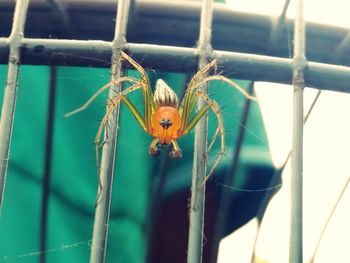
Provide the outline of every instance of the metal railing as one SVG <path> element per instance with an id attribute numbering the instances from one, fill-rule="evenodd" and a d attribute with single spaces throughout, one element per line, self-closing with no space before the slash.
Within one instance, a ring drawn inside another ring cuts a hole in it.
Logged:
<path id="1" fill-rule="evenodd" d="M 294 28 L 294 55 L 293 59 L 215 50 L 211 50 L 211 27 L 213 8 L 211 0 L 203 0 L 202 7 L 199 40 L 197 48 L 191 48 L 145 44 L 128 43 L 126 39 L 126 28 L 131 0 L 119 0 L 116 19 L 115 36 L 112 42 L 96 40 L 89 41 L 65 39 L 37 39 L 25 38 L 23 33 L 29 0 L 17 0 L 11 35 L 7 38 L 0 38 L 0 51 L 8 56 L 8 70 L 1 116 L 0 131 L 0 212 L 4 199 L 4 193 L 10 146 L 15 110 L 17 87 L 18 72 L 21 62 L 21 55 L 25 56 L 27 62 L 38 56 L 38 47 L 42 47 L 39 52 L 43 62 L 49 59 L 52 65 L 59 64 L 59 54 L 69 53 L 74 54 L 84 53 L 94 57 L 111 58 L 111 80 L 120 77 L 123 70 L 115 58 L 121 50 L 125 50 L 133 54 L 135 58 L 144 58 L 143 63 L 146 67 L 150 65 L 156 65 L 159 70 L 179 70 L 178 65 L 186 63 L 187 69 L 197 70 L 199 57 L 199 69 L 207 64 L 209 57 L 215 57 L 221 65 L 234 74 L 230 76 L 253 81 L 265 81 L 285 83 L 293 82 L 295 94 L 294 98 L 294 120 L 292 161 L 293 181 L 292 192 L 293 200 L 292 204 L 291 247 L 290 262 L 302 262 L 302 166 L 303 110 L 303 90 L 305 86 L 345 92 L 350 92 L 350 68 L 341 66 L 311 62 L 306 63 L 305 54 L 305 23 L 303 19 L 303 13 L 302 0 L 298 0 L 297 15 Z M 90 262 L 104 262 L 107 240 L 109 217 L 110 202 L 114 169 L 115 148 L 117 135 L 118 110 L 115 110 L 109 121 L 108 129 L 109 139 L 103 146 L 101 161 L 101 181 L 102 187 L 98 195 L 101 199 L 96 209 Z M 205 157 L 207 141 L 207 121 L 204 117 L 196 127 L 192 193 L 190 212 L 190 227 L 188 251 L 188 262 L 195 263 L 202 261 L 203 225 L 205 187 L 199 187 L 205 175 L 206 167 Z M 62 18 L 63 24 L 66 28 L 69 18 L 57 1 L 50 1 L 53 7 Z M 274 41 L 284 20 L 286 6 L 278 23 L 271 32 L 270 39 Z M 348 43 L 348 36 L 338 45 L 337 54 L 344 49 L 344 42 Z M 85 63 L 75 59 L 71 64 L 79 65 Z M 65 62 L 69 64 L 69 58 L 65 58 Z M 22 55 L 20 48 L 25 46 Z"/>

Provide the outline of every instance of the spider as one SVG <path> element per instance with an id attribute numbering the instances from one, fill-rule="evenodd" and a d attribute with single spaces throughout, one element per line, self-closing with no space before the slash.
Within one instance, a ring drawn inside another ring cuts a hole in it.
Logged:
<path id="1" fill-rule="evenodd" d="M 65 117 L 68 117 L 84 110 L 99 95 L 111 86 L 123 83 L 131 83 L 130 87 L 120 92 L 108 102 L 106 113 L 103 118 L 99 126 L 95 140 L 96 162 L 99 163 L 99 150 L 102 133 L 107 123 L 109 116 L 120 102 L 124 102 L 131 112 L 141 127 L 150 135 L 154 138 L 149 147 L 149 152 L 152 156 L 156 156 L 160 154 L 160 149 L 159 145 L 173 145 L 170 158 L 177 159 L 182 158 L 182 152 L 176 140 L 181 137 L 189 133 L 196 125 L 201 118 L 210 110 L 214 111 L 217 121 L 217 127 L 215 132 L 208 147 L 207 152 L 209 152 L 219 134 L 221 138 L 221 149 L 212 166 L 206 178 L 207 179 L 214 171 L 221 159 L 225 151 L 225 137 L 224 128 L 220 106 L 199 88 L 210 81 L 217 80 L 225 82 L 242 93 L 248 99 L 256 100 L 257 99 L 249 94 L 237 84 L 233 81 L 221 75 L 204 76 L 210 69 L 215 68 L 217 64 L 216 60 L 212 61 L 193 76 L 189 83 L 183 99 L 180 103 L 178 98 L 174 91 L 161 79 L 157 79 L 154 95 L 152 91 L 150 83 L 145 71 L 140 65 L 124 52 L 120 52 L 120 59 L 129 62 L 141 75 L 140 79 L 127 76 L 121 77 L 110 82 L 102 87 L 87 101 L 80 107 L 66 114 Z M 127 95 L 139 89 L 142 89 L 144 104 L 144 111 L 143 116 L 133 103 L 128 99 Z M 196 112 L 196 102 L 200 99 L 204 99 L 205 105 Z"/>

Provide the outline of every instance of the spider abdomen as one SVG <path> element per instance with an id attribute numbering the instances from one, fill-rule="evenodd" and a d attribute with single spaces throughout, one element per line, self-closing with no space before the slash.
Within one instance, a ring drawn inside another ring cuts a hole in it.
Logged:
<path id="1" fill-rule="evenodd" d="M 152 131 L 151 135 L 159 140 L 160 144 L 170 144 L 172 140 L 176 140 L 180 136 L 179 132 L 181 124 L 181 117 L 178 110 L 176 108 L 169 106 L 159 106 L 152 115 L 151 119 Z"/>
<path id="2" fill-rule="evenodd" d="M 158 79 L 156 83 L 156 89 L 154 95 L 154 103 L 159 106 L 169 106 L 177 108 L 178 106 L 178 100 L 177 96 L 173 90 L 161 79 Z"/>

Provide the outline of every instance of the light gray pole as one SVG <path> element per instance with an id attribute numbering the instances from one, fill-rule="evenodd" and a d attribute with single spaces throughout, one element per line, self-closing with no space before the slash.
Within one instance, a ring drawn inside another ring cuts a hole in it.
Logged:
<path id="1" fill-rule="evenodd" d="M 291 161 L 291 167 L 292 171 L 291 180 L 291 224 L 290 247 L 290 263 L 302 263 L 303 259 L 303 194 L 302 190 L 303 186 L 303 125 L 304 121 L 303 110 L 303 90 L 305 86 L 304 79 L 304 71 L 307 65 L 307 62 L 305 56 L 305 24 L 303 11 L 303 0 L 297 0 L 297 6 L 294 31 L 293 82 L 294 93 L 293 106 L 293 131 Z"/>
<path id="2" fill-rule="evenodd" d="M 1 213 L 5 186 L 9 155 L 9 152 L 11 140 L 15 109 L 18 85 L 18 76 L 20 61 L 20 47 L 22 43 L 24 27 L 25 23 L 29 0 L 17 0 L 15 10 L 11 34 L 8 39 L 8 43 L 10 50 L 9 56 L 7 80 L 6 82 L 2 107 L 2 111 L 0 125 L 0 215 Z"/>
<path id="3" fill-rule="evenodd" d="M 189 237 L 188 242 L 188 248 L 187 263 L 201 263 L 202 261 L 204 226 L 205 191 L 205 184 L 203 184 L 206 175 L 207 153 L 207 115 L 204 115 L 195 127 L 194 158 L 192 176 L 192 178 L 190 212 Z M 200 26 L 200 32 L 198 44 L 199 66 L 199 70 L 206 66 L 212 53 L 211 43 L 212 7 L 212 0 L 203 0 L 202 3 Z M 200 109 L 206 104 L 201 98 L 197 103 L 197 108 Z M 207 93 L 207 87 L 201 87 L 200 89 Z"/>
<path id="4" fill-rule="evenodd" d="M 90 259 L 90 263 L 101 263 L 105 262 L 109 222 L 110 209 L 115 157 L 119 111 L 119 107 L 116 107 L 112 114 L 110 115 L 106 129 L 106 133 L 109 136 L 105 136 L 102 149 L 101 164 L 99 172 L 101 186 L 98 190 L 98 198 L 96 207 L 92 241 Z M 126 40 L 126 35 L 127 21 L 129 14 L 130 0 L 119 0 L 116 20 L 115 35 L 112 45 L 112 53 L 111 82 L 122 75 L 122 67 L 118 60 L 119 55 L 121 50 L 125 44 Z M 121 87 L 112 85 L 109 94 L 109 98 L 112 98 L 116 96 L 117 92 L 121 90 Z M 119 244 L 113 244 L 117 246 Z"/>

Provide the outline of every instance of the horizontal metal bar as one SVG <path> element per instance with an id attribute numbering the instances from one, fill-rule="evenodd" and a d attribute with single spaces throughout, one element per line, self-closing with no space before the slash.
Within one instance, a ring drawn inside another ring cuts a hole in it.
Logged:
<path id="1" fill-rule="evenodd" d="M 96 41 L 45 39 L 24 39 L 22 43 L 22 64 L 45 65 L 83 66 L 106 67 L 110 67 L 110 62 L 112 43 L 105 41 Z M 215 50 L 214 55 L 227 74 L 234 78 L 290 84 L 292 77 L 292 59 Z M 145 44 L 134 44 L 128 43 L 126 47 L 129 53 L 138 61 L 142 61 L 142 65 L 146 68 L 156 68 L 160 70 L 174 71 L 181 72 L 196 71 L 197 66 L 195 56 L 195 49 L 191 48 Z M 308 62 L 308 67 L 305 72 L 305 82 L 307 87 L 311 87 L 323 90 L 330 90 L 350 93 L 350 67 L 340 66 L 315 62 Z M 0 63 L 4 64 L 7 63 L 8 51 L 8 43 L 7 38 L 0 38 Z"/>
<path id="2" fill-rule="evenodd" d="M 176 1 L 136 0 L 131 14 L 132 18 L 128 27 L 128 41 L 134 43 L 142 43 L 194 47 L 199 36 L 192 32 L 198 32 L 199 27 L 200 1 Z M 253 52 L 257 54 L 284 57 L 292 56 L 290 46 L 291 38 L 287 30 L 282 30 L 277 42 L 272 43 L 268 41 L 274 22 L 277 17 L 241 12 L 235 10 L 222 3 L 213 3 L 213 34 L 212 45 L 215 50 L 223 50 L 239 52 Z M 108 0 L 60 0 L 66 8 L 67 13 L 72 23 L 70 25 L 74 35 L 68 38 L 86 40 L 90 39 L 109 40 L 113 39 L 115 12 L 114 1 Z M 348 32 L 347 28 L 313 23 L 307 23 L 307 54 L 308 60 L 325 63 L 330 63 L 330 55 Z M 61 38 L 64 31 L 60 22 L 44 0 L 30 0 L 30 15 L 26 24 L 26 37 L 31 38 Z M 0 0 L 0 36 L 7 36 L 10 31 L 14 0 Z M 345 52 L 338 62 L 343 65 L 350 66 L 350 52 Z M 293 30 L 293 24 L 291 20 L 287 20 L 288 29 Z"/>

